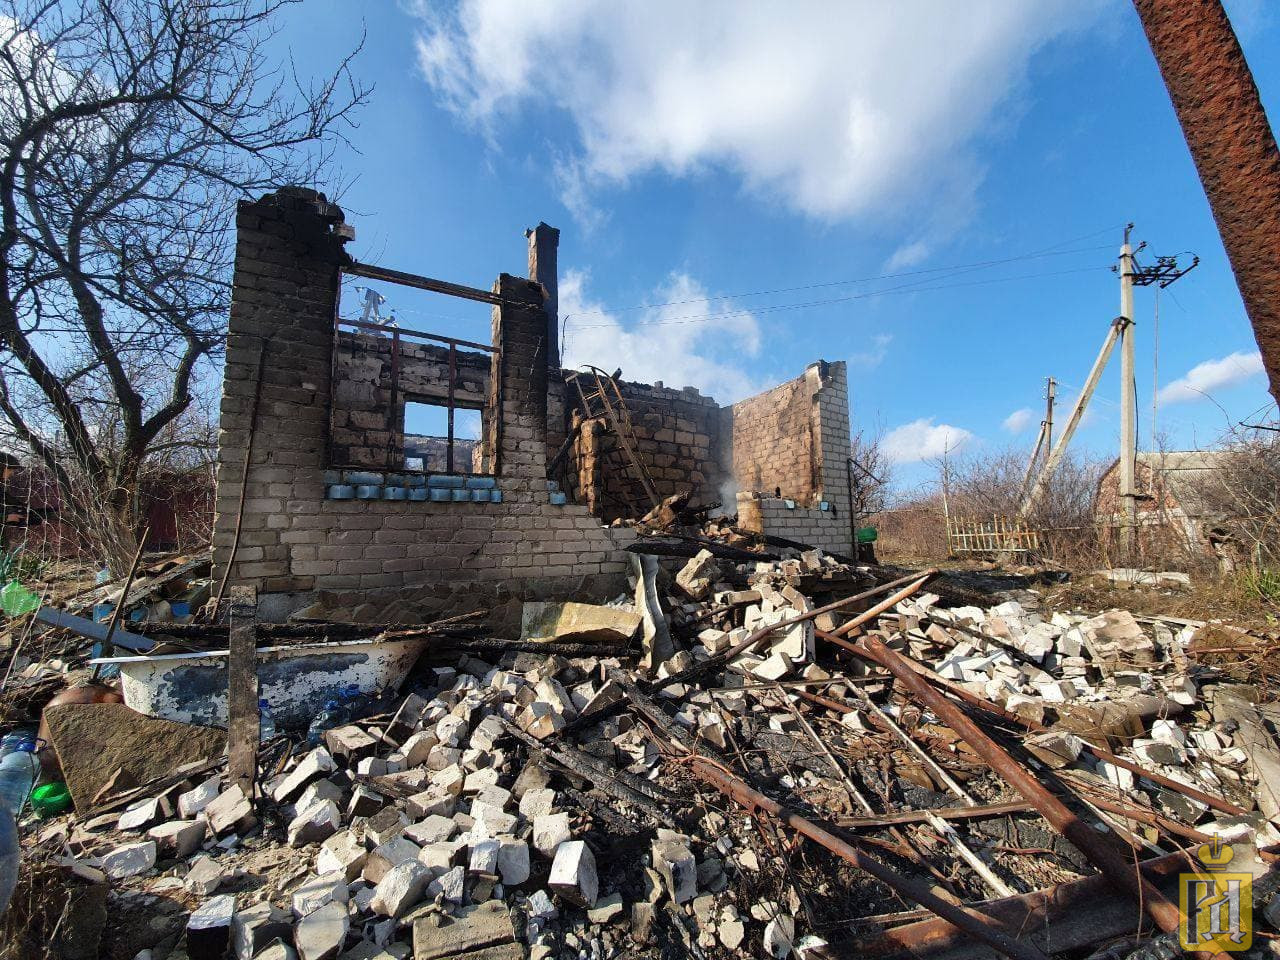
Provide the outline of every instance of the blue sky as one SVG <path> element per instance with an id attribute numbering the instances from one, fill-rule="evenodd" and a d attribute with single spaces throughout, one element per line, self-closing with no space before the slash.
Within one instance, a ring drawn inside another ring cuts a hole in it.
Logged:
<path id="1" fill-rule="evenodd" d="M 335 61 L 366 29 L 356 73 L 376 88 L 348 147 L 338 149 L 334 172 L 362 260 L 487 288 L 498 272 L 524 273 L 524 228 L 543 220 L 561 228 L 561 307 L 568 362 L 622 367 L 627 378 L 697 386 L 724 403 L 796 375 L 814 358 L 849 361 L 854 426 L 886 434 L 900 489 L 929 481 L 943 447 L 979 452 L 1034 442 L 1045 376 L 1058 378 L 1061 421 L 1118 310 L 1118 281 L 1110 270 L 1127 220 L 1149 255 L 1196 252 L 1201 266 L 1159 297 L 1158 429 L 1174 449 L 1210 445 L 1231 422 L 1273 416 L 1250 327 L 1172 108 L 1131 4 L 1117 0 L 1025 3 L 708 4 L 468 0 L 453 4 L 308 0 L 288 13 L 279 37 L 304 73 Z M 1258 0 L 1227 4 L 1273 121 L 1280 109 L 1280 12 Z M 404 325 L 487 340 L 484 309 L 383 288 Z M 1151 445 L 1155 296 L 1149 287 L 1136 294 L 1139 442 Z M 1117 447 L 1118 355 L 1077 437 L 1081 448 L 1103 456 Z"/>

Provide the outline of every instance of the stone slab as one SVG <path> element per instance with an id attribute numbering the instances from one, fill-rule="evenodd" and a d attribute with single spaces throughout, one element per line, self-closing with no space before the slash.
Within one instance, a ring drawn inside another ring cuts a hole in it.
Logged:
<path id="1" fill-rule="evenodd" d="M 182 765 L 212 761 L 226 753 L 227 733 L 223 730 L 156 719 L 134 711 L 122 704 L 70 704 L 47 708 L 43 717 L 49 729 L 50 739 L 77 810 L 82 813 L 91 810 L 93 799 L 118 770 L 123 769 L 141 785 L 168 775 Z"/>

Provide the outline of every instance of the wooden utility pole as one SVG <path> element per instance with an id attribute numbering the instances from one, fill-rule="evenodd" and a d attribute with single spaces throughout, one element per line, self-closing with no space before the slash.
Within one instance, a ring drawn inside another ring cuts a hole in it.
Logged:
<path id="1" fill-rule="evenodd" d="M 231 592 L 228 669 L 228 773 L 231 784 L 239 785 L 247 797 L 253 797 L 253 787 L 257 772 L 257 752 L 260 722 L 256 665 L 256 616 L 257 596 L 253 587 L 233 586 Z"/>
<path id="2" fill-rule="evenodd" d="M 1177 115 L 1229 259 L 1267 371 L 1271 394 L 1280 401 L 1280 151 L 1244 54 L 1220 0 L 1133 0 Z"/>
<path id="3" fill-rule="evenodd" d="M 1119 493 L 1122 509 L 1120 533 L 1121 556 L 1127 562 L 1132 559 L 1134 529 L 1136 524 L 1136 491 L 1134 486 L 1136 463 L 1136 393 L 1133 325 L 1134 321 L 1133 286 L 1134 267 L 1133 252 L 1130 240 L 1133 223 L 1125 226 L 1123 243 L 1120 253 L 1119 269 L 1121 289 L 1120 297 L 1121 341 L 1121 410 L 1119 472 Z"/>

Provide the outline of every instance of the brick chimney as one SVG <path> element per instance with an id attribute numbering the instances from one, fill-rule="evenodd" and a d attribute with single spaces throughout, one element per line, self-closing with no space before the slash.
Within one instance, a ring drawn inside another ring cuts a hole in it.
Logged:
<path id="1" fill-rule="evenodd" d="M 525 231 L 528 242 L 528 277 L 542 286 L 546 295 L 545 308 L 547 316 L 547 364 L 549 368 L 559 370 L 561 363 L 559 344 L 558 291 L 558 246 L 560 231 L 540 221 L 536 227 Z"/>

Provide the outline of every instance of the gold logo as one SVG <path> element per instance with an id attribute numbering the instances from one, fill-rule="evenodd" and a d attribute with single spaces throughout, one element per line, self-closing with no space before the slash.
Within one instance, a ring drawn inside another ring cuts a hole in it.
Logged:
<path id="1" fill-rule="evenodd" d="M 1215 837 L 1213 843 L 1200 845 L 1195 854 L 1209 872 L 1179 873 L 1179 902 L 1180 908 L 1179 945 L 1186 951 L 1213 950 L 1228 952 L 1248 950 L 1252 944 L 1252 873 L 1226 872 L 1233 858 L 1233 848 Z"/>

